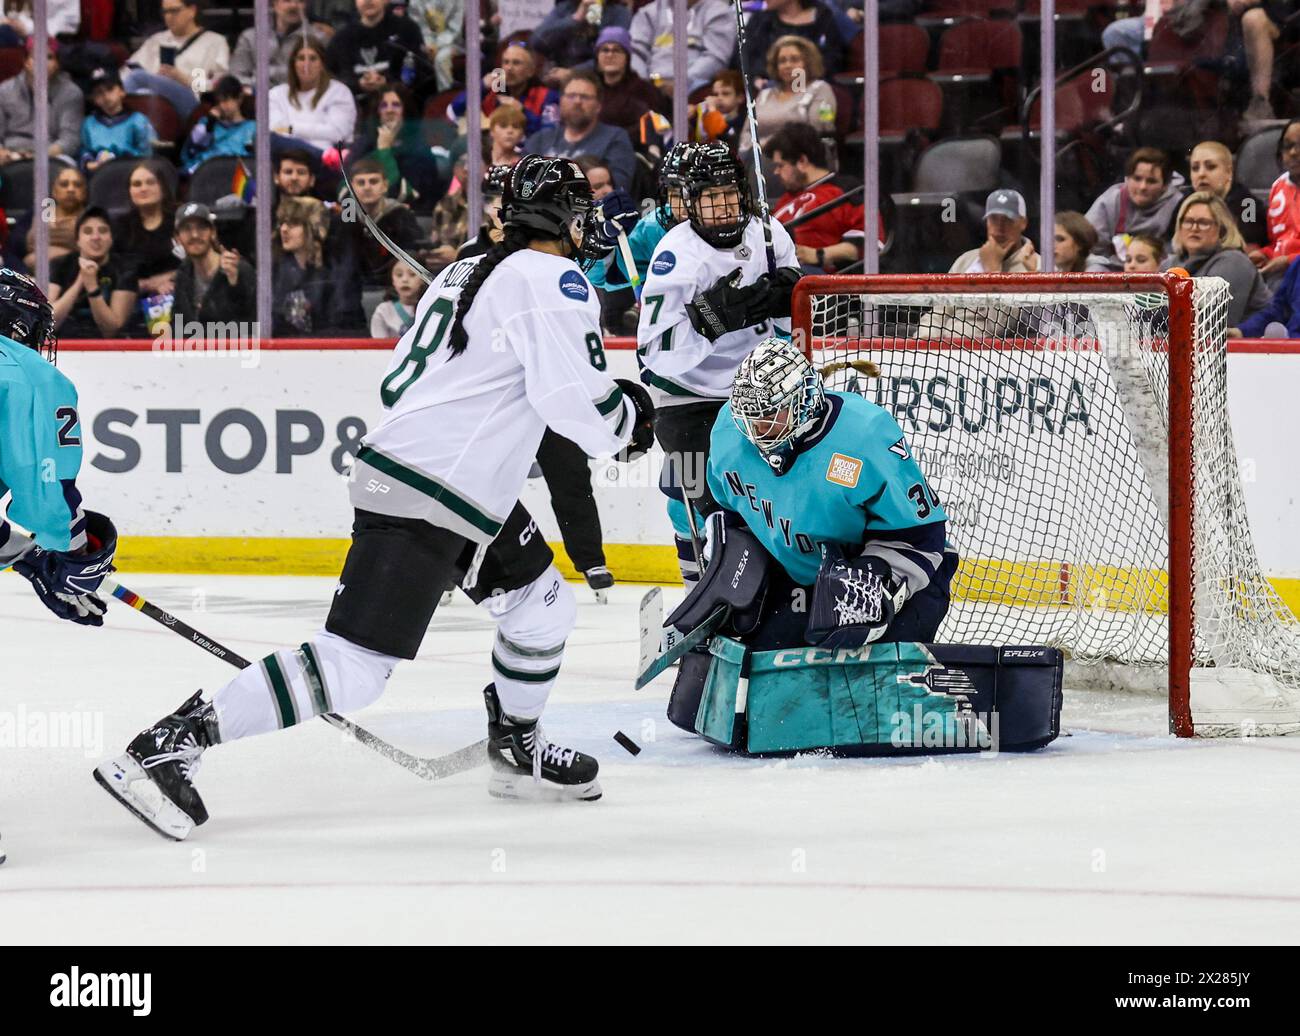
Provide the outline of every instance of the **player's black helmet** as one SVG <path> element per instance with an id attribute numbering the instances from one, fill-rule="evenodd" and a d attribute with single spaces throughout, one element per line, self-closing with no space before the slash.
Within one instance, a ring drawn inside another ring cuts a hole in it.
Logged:
<path id="1" fill-rule="evenodd" d="M 568 241 L 570 228 L 577 219 L 584 227 L 594 204 L 590 184 L 579 166 L 569 159 L 525 156 L 514 168 L 505 186 L 501 214 L 503 225 L 523 228 Z"/>
<path id="2" fill-rule="evenodd" d="M 57 360 L 57 345 L 52 308 L 46 296 L 31 278 L 7 267 L 0 269 L 0 333 L 16 341 L 37 350 L 53 364 Z"/>
<path id="3" fill-rule="evenodd" d="M 754 210 L 747 176 L 741 162 L 721 140 L 698 145 L 690 155 L 684 174 L 684 197 L 691 226 L 702 239 L 717 248 L 732 248 L 740 243 Z M 712 189 L 718 188 L 734 188 L 737 194 Z"/>
<path id="4" fill-rule="evenodd" d="M 661 226 L 667 231 L 679 221 L 672 215 L 670 191 L 681 192 L 685 185 L 685 172 L 697 145 L 691 142 L 683 141 L 672 145 L 662 162 L 659 173 L 656 216 Z"/>

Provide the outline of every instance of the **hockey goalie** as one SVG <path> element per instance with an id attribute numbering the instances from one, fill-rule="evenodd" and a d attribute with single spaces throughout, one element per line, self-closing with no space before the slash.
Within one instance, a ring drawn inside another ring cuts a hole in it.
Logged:
<path id="1" fill-rule="evenodd" d="M 820 373 L 791 341 L 769 336 L 742 362 L 711 433 L 705 499 L 704 577 L 667 620 L 675 634 L 714 633 L 682 656 L 667 712 L 672 723 L 728 747 L 756 755 L 824 748 L 846 753 L 1040 748 L 1059 732 L 1062 661 L 1059 650 L 1034 646 L 993 647 L 932 644 L 949 605 L 950 585 L 960 559 L 945 537 L 947 516 L 891 414 L 855 393 L 826 391 Z"/>

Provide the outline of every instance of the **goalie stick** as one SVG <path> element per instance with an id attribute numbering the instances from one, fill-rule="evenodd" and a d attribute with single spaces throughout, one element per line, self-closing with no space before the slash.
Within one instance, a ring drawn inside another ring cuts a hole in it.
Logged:
<path id="1" fill-rule="evenodd" d="M 721 622 L 727 610 L 727 604 L 720 604 L 700 625 L 657 657 L 636 679 L 635 688 L 640 690 L 680 658 L 704 640 Z"/>
<path id="2" fill-rule="evenodd" d="M 474 768 L 487 762 L 487 743 L 485 739 L 443 756 L 431 757 L 417 757 L 397 748 L 349 720 L 335 713 L 323 713 L 320 718 L 352 737 L 356 741 L 426 780 L 437 780 Z M 233 651 L 199 632 L 136 593 L 107 577 L 101 584 L 112 596 L 219 658 L 240 669 L 248 668 L 251 663 Z"/>

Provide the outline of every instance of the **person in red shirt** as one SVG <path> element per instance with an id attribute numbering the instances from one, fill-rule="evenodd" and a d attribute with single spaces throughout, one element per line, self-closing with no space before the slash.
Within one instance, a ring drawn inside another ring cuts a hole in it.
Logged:
<path id="1" fill-rule="evenodd" d="M 1268 245 L 1248 253 L 1249 258 L 1272 283 L 1279 279 L 1293 259 L 1300 255 L 1300 120 L 1292 120 L 1285 127 L 1278 143 L 1277 157 L 1284 171 L 1274 182 L 1270 190 L 1266 219 Z"/>
<path id="2" fill-rule="evenodd" d="M 860 185 L 856 179 L 834 173 L 826 168 L 825 145 L 813 126 L 790 122 L 771 137 L 766 149 L 772 175 L 778 179 L 785 191 L 773 209 L 773 217 L 785 224 Z M 805 269 L 832 273 L 861 259 L 863 254 L 864 210 L 860 201 L 848 201 L 792 229 L 798 259 Z"/>

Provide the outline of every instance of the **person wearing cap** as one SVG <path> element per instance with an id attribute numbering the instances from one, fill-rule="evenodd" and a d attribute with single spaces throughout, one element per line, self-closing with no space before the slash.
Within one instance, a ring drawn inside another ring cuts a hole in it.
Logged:
<path id="1" fill-rule="evenodd" d="M 120 157 L 146 157 L 152 153 L 153 127 L 142 113 L 125 110 L 125 91 L 116 70 L 110 67 L 96 69 L 91 78 L 90 100 L 95 109 L 81 122 L 80 163 L 85 171 L 92 172 L 108 162 Z"/>
<path id="2" fill-rule="evenodd" d="M 959 256 L 950 269 L 949 273 L 1007 273 L 1034 272 L 1039 269 L 1039 259 L 1032 242 L 1023 234 L 1028 224 L 1026 204 L 1022 195 L 1013 189 L 997 189 L 987 197 L 984 216 L 987 238 L 982 245 Z"/>
<path id="3" fill-rule="evenodd" d="M 254 268 L 233 249 L 223 249 L 218 239 L 215 217 L 206 204 L 189 202 L 177 208 L 174 222 L 176 239 L 186 256 L 176 274 L 172 311 L 173 325 L 184 334 L 191 334 L 185 324 L 197 322 L 206 329 L 218 323 L 227 329 L 227 337 L 254 337 L 248 327 L 256 318 L 256 278 Z M 230 334 L 228 327 L 230 321 L 245 325 Z M 205 330 L 204 338 L 216 333 Z"/>
<path id="4" fill-rule="evenodd" d="M 191 174 L 202 164 L 211 158 L 222 156 L 250 157 L 253 153 L 255 133 L 255 121 L 244 117 L 242 107 L 244 93 L 242 83 L 234 75 L 227 75 L 218 82 L 213 90 L 213 109 L 195 124 L 181 151 L 181 167 L 185 173 Z"/>
<path id="5" fill-rule="evenodd" d="M 22 74 L 11 78 L 0 84 L 0 165 L 34 157 L 34 36 L 26 40 L 27 55 Z M 75 158 L 78 150 L 81 124 L 84 111 L 84 96 L 68 74 L 61 70 L 58 58 L 59 43 L 51 37 L 49 41 L 47 74 L 48 82 L 49 156 Z"/>
<path id="6" fill-rule="evenodd" d="M 601 121 L 634 133 L 646 112 L 654 111 L 671 116 L 671 99 L 635 72 L 631 66 L 632 41 L 628 29 L 611 27 L 602 30 L 596 40 L 594 68 L 602 83 L 603 91 Z"/>
<path id="7" fill-rule="evenodd" d="M 406 14 L 420 29 L 426 52 L 433 63 L 437 92 L 449 90 L 456 82 L 453 66 L 455 58 L 464 54 L 464 24 L 465 0 L 408 0 Z"/>
<path id="8" fill-rule="evenodd" d="M 611 28 L 627 29 L 633 17 L 628 6 L 618 0 L 560 0 L 534 30 L 531 40 L 532 48 L 555 66 L 547 79 L 555 86 L 562 89 L 572 68 L 585 65 L 589 67 L 599 43 L 598 38 Z"/>

